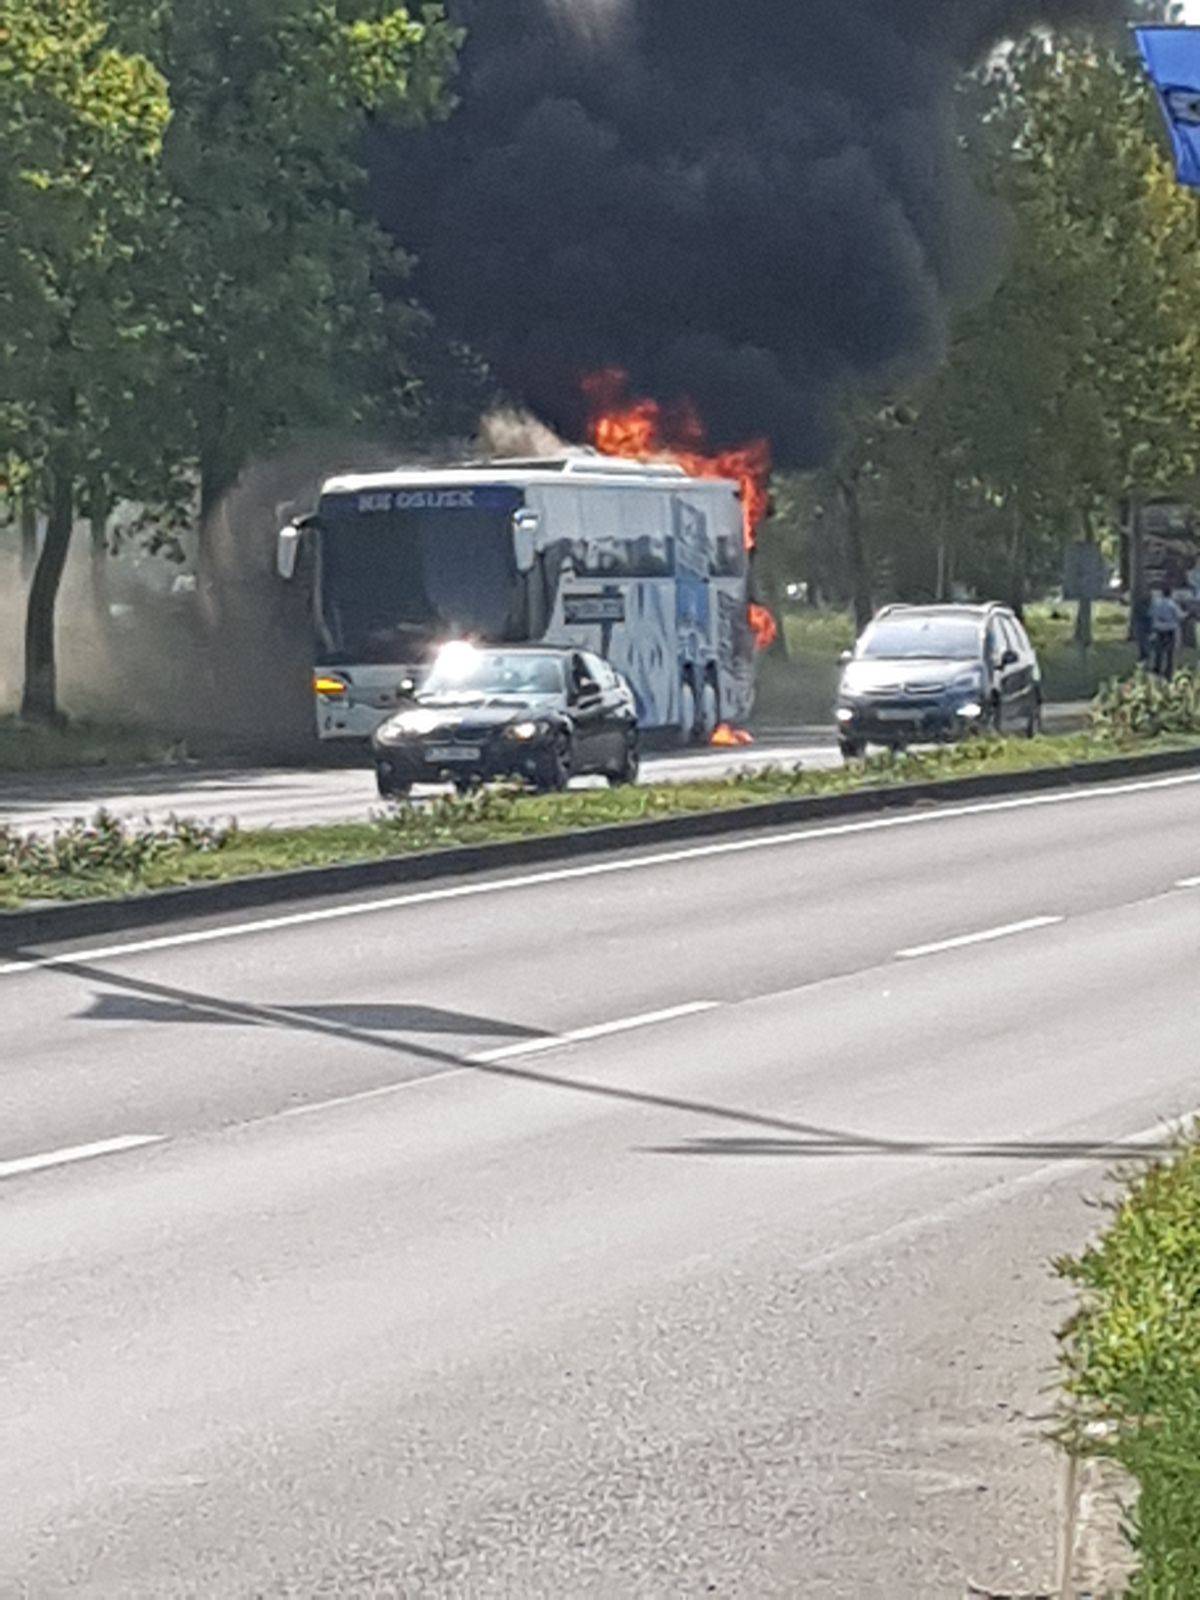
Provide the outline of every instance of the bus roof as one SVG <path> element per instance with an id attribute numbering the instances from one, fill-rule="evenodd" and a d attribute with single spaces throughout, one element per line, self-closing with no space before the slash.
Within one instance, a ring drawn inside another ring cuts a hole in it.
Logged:
<path id="1" fill-rule="evenodd" d="M 670 487 L 694 489 L 717 489 L 738 495 L 740 486 L 732 480 L 717 478 L 691 478 L 677 463 L 632 461 L 581 451 L 560 457 L 505 459 L 446 468 L 399 468 L 387 472 L 334 476 L 325 482 L 322 492 L 326 494 L 426 487 L 467 488 L 483 484 L 516 486 L 562 484 L 564 480 L 584 484 L 617 484 L 634 487 Z"/>

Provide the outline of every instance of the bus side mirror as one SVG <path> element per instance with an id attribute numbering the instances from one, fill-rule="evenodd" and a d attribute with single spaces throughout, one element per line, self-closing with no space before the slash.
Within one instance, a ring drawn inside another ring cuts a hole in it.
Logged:
<path id="1" fill-rule="evenodd" d="M 301 531 L 295 524 L 290 524 L 281 530 L 278 536 L 277 555 L 277 570 L 280 577 L 289 582 L 295 575 L 299 554 Z"/>
<path id="2" fill-rule="evenodd" d="M 526 573 L 532 570 L 536 562 L 537 552 L 537 538 L 540 528 L 540 518 L 537 512 L 523 507 L 514 513 L 512 521 L 515 561 L 519 572 Z"/>

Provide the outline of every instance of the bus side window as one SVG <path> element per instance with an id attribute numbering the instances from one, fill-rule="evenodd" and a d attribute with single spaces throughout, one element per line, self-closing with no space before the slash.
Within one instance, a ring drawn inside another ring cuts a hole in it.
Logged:
<path id="1" fill-rule="evenodd" d="M 740 532 L 736 534 L 723 533 L 715 535 L 710 548 L 711 575 L 721 577 L 734 577 L 741 576 L 745 569 L 746 554 L 744 540 Z"/>

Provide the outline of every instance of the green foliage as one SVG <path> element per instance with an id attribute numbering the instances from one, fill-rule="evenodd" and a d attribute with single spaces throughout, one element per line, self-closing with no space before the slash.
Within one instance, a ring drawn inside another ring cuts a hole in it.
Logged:
<path id="1" fill-rule="evenodd" d="M 980 182 L 1011 223 L 990 292 L 956 316 L 947 359 L 937 372 L 891 398 L 850 407 L 839 462 L 813 479 L 807 519 L 781 518 L 765 542 L 778 536 L 788 555 L 770 556 L 786 578 L 815 579 L 825 599 L 848 598 L 855 587 L 851 529 L 840 487 L 851 474 L 874 596 L 948 597 L 956 580 L 980 596 L 1021 601 L 1058 583 L 1064 544 L 1081 536 L 1113 541 L 1114 515 L 1122 497 L 1170 491 L 1195 468 L 1194 418 L 1200 405 L 1200 280 L 1194 269 L 1199 220 L 1195 196 L 1178 187 L 1142 71 L 1124 41 L 1114 45 L 1087 35 L 1053 36 L 1032 34 L 962 87 L 963 132 Z M 827 557 L 841 546 L 841 565 Z"/>
<path id="2" fill-rule="evenodd" d="M 176 352 L 179 456 L 199 465 L 209 503 L 233 482 L 248 459 L 330 424 L 347 431 L 403 409 L 410 399 L 404 357 L 411 313 L 382 298 L 382 287 L 402 281 L 408 266 L 366 214 L 362 152 L 369 117 L 379 116 L 410 127 L 447 113 L 451 105 L 448 89 L 460 36 L 432 4 L 418 15 L 380 0 L 162 0 L 151 47 L 170 84 L 174 118 L 163 156 L 172 214 L 158 294 L 173 324 Z"/>
<path id="3" fill-rule="evenodd" d="M 1064 1381 L 1070 1404 L 1065 1427 L 1069 1447 L 1116 1458 L 1138 1481 L 1139 1493 L 1130 1528 L 1141 1566 L 1128 1593 L 1143 1600 L 1171 1600 L 1200 1593 L 1200 1148 L 1191 1143 L 1172 1163 L 1157 1165 L 1134 1181 L 1102 1239 L 1078 1258 L 1059 1263 L 1059 1272 L 1081 1290 L 1083 1304 L 1063 1334 Z"/>
<path id="4" fill-rule="evenodd" d="M 1091 724 L 1099 735 L 1121 741 L 1159 737 L 1163 735 L 1200 735 L 1200 673 L 1188 670 L 1179 671 L 1170 680 L 1139 670 L 1129 678 L 1106 685 L 1096 697 L 1091 710 Z"/>
<path id="5" fill-rule="evenodd" d="M 198 830 L 194 847 L 187 844 L 185 823 L 146 831 L 150 837 L 144 848 L 138 841 L 139 828 L 103 820 L 70 832 L 60 847 L 61 867 L 39 841 L 7 836 L 8 871 L 0 870 L 0 905 L 14 906 L 30 899 L 103 898 L 178 884 L 363 860 L 375 860 L 449 847 L 573 832 L 695 813 L 730 810 L 769 801 L 844 794 L 863 790 L 1048 768 L 1063 768 L 1112 756 L 1122 748 L 1091 734 L 1024 740 L 986 739 L 932 750 L 881 754 L 834 769 L 759 770 L 726 779 L 537 795 L 501 785 L 421 804 L 400 804 L 359 823 L 258 831 Z M 1145 741 L 1143 749 L 1200 748 L 1192 740 Z"/>
<path id="6" fill-rule="evenodd" d="M 53 457 L 66 458 L 77 475 L 120 451 L 113 446 L 120 415 L 153 361 L 159 329 L 138 303 L 137 265 L 160 193 L 157 170 L 170 113 L 166 82 L 146 56 L 118 50 L 103 0 L 0 0 L 0 212 L 6 221 L 0 239 L 0 462 L 20 463 L 27 477 L 41 473 Z"/>
<path id="7" fill-rule="evenodd" d="M 0 823 L 0 897 L 4 894 L 5 880 L 19 880 L 31 886 L 61 880 L 76 884 L 82 892 L 88 884 L 115 875 L 137 880 L 153 870 L 188 857 L 205 856 L 225 849 L 238 837 L 234 827 L 216 827 L 195 821 L 174 819 L 162 826 L 126 823 L 102 809 L 90 822 L 75 822 L 48 835 L 23 834 Z"/>

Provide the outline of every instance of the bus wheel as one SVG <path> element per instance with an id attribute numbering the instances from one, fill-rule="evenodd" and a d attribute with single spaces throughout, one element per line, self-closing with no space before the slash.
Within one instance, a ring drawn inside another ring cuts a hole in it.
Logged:
<path id="1" fill-rule="evenodd" d="M 695 742 L 697 727 L 697 703 L 694 685 L 690 678 L 684 678 L 681 685 L 680 698 L 680 713 L 678 739 L 680 744 L 687 745 Z"/>
<path id="2" fill-rule="evenodd" d="M 703 684 L 700 699 L 697 734 L 699 742 L 705 745 L 709 743 L 721 720 L 719 691 L 716 682 L 710 677 L 706 677 Z"/>

